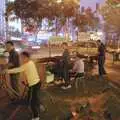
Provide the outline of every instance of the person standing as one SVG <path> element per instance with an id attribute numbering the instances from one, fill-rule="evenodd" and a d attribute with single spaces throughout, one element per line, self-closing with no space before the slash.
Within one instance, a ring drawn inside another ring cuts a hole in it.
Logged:
<path id="1" fill-rule="evenodd" d="M 63 66 L 63 76 L 65 83 L 63 87 L 62 85 L 62 89 L 65 89 L 63 90 L 71 88 L 69 74 L 69 67 L 70 57 L 68 47 L 68 45 L 65 41 L 62 45 L 64 50 L 62 57 L 62 60 L 63 64 L 62 62 Z"/>
<path id="2" fill-rule="evenodd" d="M 15 68 L 20 66 L 20 62 L 19 55 L 16 51 L 14 47 L 14 45 L 12 41 L 7 41 L 6 44 L 6 51 L 9 52 L 8 63 L 8 69 Z M 10 76 L 10 80 L 11 86 L 19 95 L 19 74 L 17 73 L 13 74 L 11 74 Z M 16 99 L 17 98 L 12 98 L 12 100 Z"/>
<path id="3" fill-rule="evenodd" d="M 106 73 L 104 66 L 105 64 L 105 53 L 106 49 L 105 51 L 105 45 L 99 40 L 97 41 L 98 45 L 98 67 L 99 75 L 100 79 L 103 79 L 103 75 L 107 74 Z"/>
<path id="4" fill-rule="evenodd" d="M 28 101 L 27 99 L 28 105 L 29 103 L 33 114 L 33 119 L 31 120 L 39 120 L 40 118 L 39 119 L 40 107 L 40 85 L 41 87 L 40 79 L 38 74 L 37 69 L 34 63 L 30 58 L 30 56 L 28 52 L 22 52 L 21 55 L 21 59 L 23 63 L 20 67 L 11 69 L 8 70 L 7 73 L 10 74 L 24 72 L 24 73 L 26 76 L 28 84 L 29 89 L 28 94 Z"/>

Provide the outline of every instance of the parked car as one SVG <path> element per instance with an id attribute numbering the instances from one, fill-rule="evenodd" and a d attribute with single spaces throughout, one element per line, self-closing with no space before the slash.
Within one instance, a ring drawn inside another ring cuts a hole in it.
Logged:
<path id="1" fill-rule="evenodd" d="M 32 51 L 32 46 L 29 46 L 31 45 L 27 42 L 15 40 L 13 40 L 11 41 L 15 44 L 14 45 L 17 52 L 27 51 L 31 53 Z M 0 56 L 3 56 L 5 53 L 5 45 L 2 43 L 0 43 Z"/>
<path id="2" fill-rule="evenodd" d="M 113 61 L 117 61 L 120 60 L 120 44 L 119 40 L 117 41 L 111 41 L 107 43 L 107 52 L 113 55 Z"/>
<path id="3" fill-rule="evenodd" d="M 29 42 L 31 47 L 33 51 L 36 51 L 40 49 L 40 44 L 36 42 Z"/>
<path id="4" fill-rule="evenodd" d="M 5 49 L 5 45 L 2 43 L 0 43 L 0 56 L 4 56 Z"/>
<path id="5" fill-rule="evenodd" d="M 110 53 L 115 53 L 113 52 L 117 53 L 120 53 L 120 42 L 116 42 L 112 41 L 113 42 L 107 43 L 107 51 Z"/>
<path id="6" fill-rule="evenodd" d="M 17 52 L 27 51 L 32 52 L 32 48 L 29 44 L 28 42 L 22 41 L 15 40 L 11 41 L 14 43 L 15 48 Z"/>
<path id="7" fill-rule="evenodd" d="M 98 47 L 96 41 L 88 41 L 84 42 L 78 42 L 74 44 L 70 51 L 71 51 L 71 54 L 76 52 L 80 54 L 81 56 L 88 57 L 88 56 L 94 59 L 97 59 L 98 51 Z"/>

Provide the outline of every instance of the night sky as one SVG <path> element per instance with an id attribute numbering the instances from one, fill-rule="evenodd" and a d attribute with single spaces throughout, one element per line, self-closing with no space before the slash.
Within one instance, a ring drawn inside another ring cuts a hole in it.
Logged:
<path id="1" fill-rule="evenodd" d="M 94 11 L 96 7 L 96 3 L 98 3 L 102 4 L 106 1 L 104 0 L 80 0 L 80 2 L 81 6 L 85 6 L 85 8 L 90 7 L 91 7 Z"/>

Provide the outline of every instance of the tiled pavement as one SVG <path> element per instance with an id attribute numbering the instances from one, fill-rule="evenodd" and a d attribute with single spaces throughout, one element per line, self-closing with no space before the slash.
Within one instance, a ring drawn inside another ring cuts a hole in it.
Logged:
<path id="1" fill-rule="evenodd" d="M 26 108 L 26 107 L 17 106 L 9 104 L 7 95 L 5 95 L 5 92 L 0 89 L 0 120 L 30 120 L 31 116 L 31 112 L 27 109 Z M 113 65 L 111 61 L 107 61 L 106 67 L 108 80 L 112 81 L 114 83 L 119 87 L 120 83 L 120 62 L 116 63 Z M 104 103 L 100 103 L 100 99 L 104 100 L 104 95 L 101 95 L 96 98 L 95 97 L 89 98 L 89 101 L 94 104 L 93 105 L 96 109 L 96 105 L 97 103 L 99 107 L 98 101 L 100 104 L 100 105 Z M 52 119 L 49 117 L 53 116 L 52 115 L 48 115 L 48 113 L 47 113 L 44 115 L 49 116 L 47 119 L 43 118 L 42 120 L 54 120 L 56 119 Z M 52 106 L 51 104 L 51 111 L 57 110 L 57 105 Z M 61 95 L 63 91 L 56 92 L 54 93 L 55 92 L 51 91 L 55 94 L 55 93 L 59 94 L 60 93 Z M 64 93 L 67 98 L 68 100 L 69 98 L 69 96 L 67 96 L 67 93 Z M 94 73 L 95 74 L 97 74 L 96 69 Z M 120 120 L 118 119 L 120 118 L 116 119 L 114 120 Z M 64 100 L 63 98 L 62 100 Z M 78 100 L 77 98 L 76 100 Z M 45 99 L 44 101 L 46 101 Z M 48 118 L 50 118 L 50 119 L 48 119 Z M 60 120 L 62 120 L 61 118 Z M 106 95 L 107 97 L 107 94 Z M 73 102 L 73 99 L 72 100 Z"/>

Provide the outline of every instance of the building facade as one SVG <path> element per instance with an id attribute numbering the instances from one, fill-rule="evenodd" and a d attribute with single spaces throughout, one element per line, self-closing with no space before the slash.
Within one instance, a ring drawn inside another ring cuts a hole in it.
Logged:
<path id="1" fill-rule="evenodd" d="M 6 25 L 5 16 L 6 4 L 7 0 L 0 0 L 0 39 L 3 40 L 5 39 L 6 35 Z"/>

